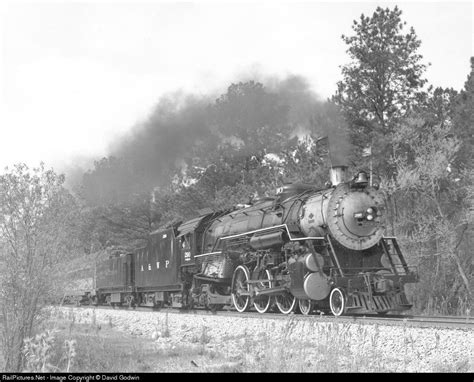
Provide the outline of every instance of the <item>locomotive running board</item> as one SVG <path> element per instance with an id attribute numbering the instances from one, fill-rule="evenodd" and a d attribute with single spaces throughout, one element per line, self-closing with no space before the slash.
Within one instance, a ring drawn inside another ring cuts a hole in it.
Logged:
<path id="1" fill-rule="evenodd" d="M 226 236 L 218 239 L 218 242 L 221 241 L 237 238 L 255 234 L 257 233 L 261 233 L 269 231 L 278 231 L 282 229 L 286 230 L 286 232 L 290 241 L 311 240 L 325 240 L 325 237 L 314 237 L 310 236 L 306 237 L 293 237 L 290 232 L 288 228 L 287 224 L 282 224 L 280 225 L 263 228 L 238 234 Z"/>

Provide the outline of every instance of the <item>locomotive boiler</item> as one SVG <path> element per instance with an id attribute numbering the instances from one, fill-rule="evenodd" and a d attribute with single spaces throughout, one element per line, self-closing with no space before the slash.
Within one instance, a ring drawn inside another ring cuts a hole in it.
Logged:
<path id="1" fill-rule="evenodd" d="M 348 181 L 345 167 L 333 167 L 330 174 L 330 183 L 326 189 L 318 189 L 310 184 L 297 183 L 284 185 L 273 198 L 262 198 L 247 205 L 240 205 L 225 211 L 205 211 L 197 218 L 151 233 L 148 245 L 132 253 L 109 259 L 105 266 L 110 276 L 97 278 L 94 302 L 152 306 L 167 306 L 190 308 L 200 306 L 215 310 L 231 304 L 239 313 L 251 309 L 264 313 L 274 309 L 286 314 L 297 310 L 306 315 L 315 310 L 331 312 L 335 316 L 354 313 L 383 313 L 406 310 L 411 307 L 405 293 L 405 284 L 416 282 L 418 278 L 415 267 L 408 267 L 395 237 L 385 237 L 385 200 L 377 185 L 372 185 L 365 172 L 360 172 Z"/>

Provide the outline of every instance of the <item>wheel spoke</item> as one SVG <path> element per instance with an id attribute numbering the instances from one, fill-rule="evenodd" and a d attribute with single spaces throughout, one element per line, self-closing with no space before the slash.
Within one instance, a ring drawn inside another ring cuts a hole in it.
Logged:
<path id="1" fill-rule="evenodd" d="M 254 306 L 256 310 L 260 313 L 266 313 L 270 309 L 271 305 L 271 297 L 267 295 L 262 295 L 264 296 L 259 296 L 254 298 Z M 271 288 L 272 286 L 271 276 L 270 271 L 266 270 L 262 272 L 261 271 L 258 277 L 263 280 L 269 280 L 260 282 L 258 286 L 261 290 L 264 289 Z"/>
<path id="2" fill-rule="evenodd" d="M 296 304 L 296 297 L 287 292 L 286 293 L 276 296 L 276 303 L 280 312 L 284 314 L 288 314 L 292 312 L 295 308 Z"/>
<path id="3" fill-rule="evenodd" d="M 309 315 L 311 312 L 313 308 L 313 303 L 311 300 L 307 299 L 300 299 L 298 300 L 299 308 L 300 312 L 304 315 Z"/>
<path id="4" fill-rule="evenodd" d="M 250 296 L 246 295 L 241 295 L 242 292 L 248 292 L 249 290 L 248 279 L 249 281 L 249 272 L 247 267 L 241 265 L 236 268 L 234 272 L 231 291 L 232 291 L 232 299 L 234 306 L 238 312 L 243 312 L 248 309 L 250 300 Z"/>

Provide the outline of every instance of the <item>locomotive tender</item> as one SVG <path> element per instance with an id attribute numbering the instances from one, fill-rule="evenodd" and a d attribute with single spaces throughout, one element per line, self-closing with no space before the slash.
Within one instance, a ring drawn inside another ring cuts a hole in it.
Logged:
<path id="1" fill-rule="evenodd" d="M 214 310 L 231 304 L 239 313 L 254 308 L 261 314 L 275 308 L 286 315 L 298 308 L 305 315 L 315 310 L 328 311 L 337 316 L 354 313 L 383 313 L 410 309 L 411 305 L 406 298 L 404 284 L 419 281 L 416 269 L 408 266 L 394 237 L 384 237 L 385 201 L 377 186 L 373 187 L 365 172 L 359 172 L 351 181 L 345 181 L 346 168 L 341 166 L 331 168 L 331 186 L 319 191 L 313 185 L 297 183 L 283 186 L 274 198 L 263 198 L 250 205 L 242 205 L 230 210 L 217 212 L 209 211 L 194 219 L 150 234 L 148 245 L 132 254 L 123 254 L 98 263 L 95 267 L 95 288 L 89 295 L 93 303 L 123 304 L 159 307 L 166 306 L 189 308 L 201 306 Z"/>

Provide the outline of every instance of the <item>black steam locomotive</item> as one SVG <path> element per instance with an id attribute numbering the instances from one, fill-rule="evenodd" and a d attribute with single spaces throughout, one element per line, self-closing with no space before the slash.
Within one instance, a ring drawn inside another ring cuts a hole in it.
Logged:
<path id="1" fill-rule="evenodd" d="M 231 304 L 239 313 L 253 308 L 262 314 L 276 308 L 285 315 L 298 308 L 302 314 L 308 314 L 314 310 L 329 311 L 336 316 L 354 313 L 383 313 L 409 309 L 411 305 L 405 296 L 404 285 L 419 280 L 415 269 L 408 266 L 394 237 L 384 237 L 385 200 L 378 188 L 371 185 L 366 173 L 360 171 L 351 181 L 345 181 L 346 167 L 331 168 L 331 184 L 327 189 L 317 190 L 314 186 L 298 183 L 283 186 L 274 198 L 263 198 L 250 205 L 242 205 L 227 211 L 209 212 L 189 221 L 151 233 L 148 245 L 132 254 L 121 254 L 97 263 L 94 267 L 94 284 L 92 289 L 83 293 L 83 297 L 96 304 L 122 304 L 158 307 L 168 306 L 185 308 L 204 307 L 215 310 Z"/>

